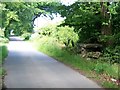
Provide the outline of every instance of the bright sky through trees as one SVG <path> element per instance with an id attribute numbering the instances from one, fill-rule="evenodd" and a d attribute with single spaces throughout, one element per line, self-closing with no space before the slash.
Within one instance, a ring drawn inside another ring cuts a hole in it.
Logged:
<path id="1" fill-rule="evenodd" d="M 54 24 L 59 23 L 59 22 L 64 20 L 59 14 L 55 15 L 54 13 L 53 15 L 54 19 L 52 21 L 49 16 L 47 17 L 46 17 L 43 15 L 39 16 L 41 17 L 36 18 L 34 22 L 36 28 L 37 27 L 41 27 L 45 26 L 49 24 Z M 76 1 L 78 0 L 60 0 L 63 4 L 67 5 L 71 5 L 72 4 Z"/>
<path id="2" fill-rule="evenodd" d="M 77 0 L 60 0 L 63 4 L 68 5 L 72 4 L 76 1 L 79 1 Z"/>
<path id="3" fill-rule="evenodd" d="M 34 22 L 36 28 L 37 27 L 43 27 L 48 25 L 49 24 L 55 24 L 59 23 L 59 22 L 64 20 L 64 18 L 62 18 L 58 13 L 57 15 L 53 14 L 54 19 L 52 21 L 48 15 L 47 17 L 43 15 L 39 16 L 41 17 L 36 18 Z"/>

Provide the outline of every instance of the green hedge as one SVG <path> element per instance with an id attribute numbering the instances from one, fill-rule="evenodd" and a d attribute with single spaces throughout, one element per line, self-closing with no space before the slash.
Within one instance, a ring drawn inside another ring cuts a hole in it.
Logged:
<path id="1" fill-rule="evenodd" d="M 0 63 L 2 63 L 2 61 L 6 56 L 7 58 L 8 51 L 6 46 L 4 45 L 0 45 Z"/>
<path id="2" fill-rule="evenodd" d="M 7 38 L 0 36 L 0 42 L 4 43 L 8 43 L 9 41 Z"/>
<path id="3" fill-rule="evenodd" d="M 3 67 L 2 69 L 2 64 L 3 60 L 7 57 L 8 53 L 8 51 L 6 45 L 0 45 L 0 76 L 3 75 L 4 71 Z"/>
<path id="4" fill-rule="evenodd" d="M 23 33 L 21 37 L 24 39 L 22 40 L 29 40 L 31 36 L 31 34 L 29 33 L 24 33 L 24 35 Z"/>

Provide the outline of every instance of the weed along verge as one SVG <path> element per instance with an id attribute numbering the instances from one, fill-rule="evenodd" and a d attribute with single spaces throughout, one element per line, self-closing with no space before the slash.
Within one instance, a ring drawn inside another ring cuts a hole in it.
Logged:
<path id="1" fill-rule="evenodd" d="M 6 71 L 5 70 L 2 66 L 6 57 L 7 57 L 8 53 L 7 46 L 4 44 L 0 44 L 0 88 L 2 89 L 4 85 L 4 76 L 6 75 Z"/>

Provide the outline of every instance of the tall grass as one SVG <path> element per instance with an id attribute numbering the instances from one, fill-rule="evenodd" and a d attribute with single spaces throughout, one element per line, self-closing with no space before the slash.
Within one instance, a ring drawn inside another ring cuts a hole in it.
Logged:
<path id="1" fill-rule="evenodd" d="M 3 61 L 7 56 L 8 52 L 7 48 L 5 44 L 0 44 L 0 76 L 4 73 L 2 72 L 3 70 L 2 65 Z"/>

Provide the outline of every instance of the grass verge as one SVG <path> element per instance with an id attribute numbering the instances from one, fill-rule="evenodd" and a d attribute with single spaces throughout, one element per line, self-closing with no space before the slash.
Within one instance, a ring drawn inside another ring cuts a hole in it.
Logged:
<path id="1" fill-rule="evenodd" d="M 0 43 L 0 89 L 2 89 L 2 79 L 5 74 L 5 71 L 3 67 L 2 68 L 3 60 L 7 57 L 8 53 L 8 52 L 6 44 Z"/>
<path id="2" fill-rule="evenodd" d="M 116 82 L 112 81 L 111 79 L 115 78 L 115 80 L 118 79 L 118 65 L 111 65 L 105 62 L 103 62 L 100 60 L 87 60 L 83 58 L 80 57 L 80 55 L 76 55 L 69 52 L 62 48 L 61 47 L 54 39 L 48 38 L 45 38 L 38 40 L 34 42 L 35 47 L 40 51 L 52 57 L 61 62 L 62 62 L 67 65 L 78 71 L 86 76 L 86 77 L 91 78 L 91 79 L 96 81 L 105 88 L 118 88 L 118 84 L 117 86 Z"/>

